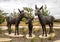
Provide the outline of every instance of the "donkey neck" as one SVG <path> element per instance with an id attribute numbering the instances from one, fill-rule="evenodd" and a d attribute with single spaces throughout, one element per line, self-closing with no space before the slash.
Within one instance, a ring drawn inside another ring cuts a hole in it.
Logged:
<path id="1" fill-rule="evenodd" d="M 38 14 L 38 17 L 41 21 L 43 17 L 43 15 L 42 14 Z"/>
<path id="2" fill-rule="evenodd" d="M 22 16 L 18 16 L 17 19 L 20 21 L 23 17 Z"/>
<path id="3" fill-rule="evenodd" d="M 41 24 L 41 26 L 44 20 L 43 19 L 43 15 L 42 14 L 38 14 L 38 17 L 39 21 Z"/>

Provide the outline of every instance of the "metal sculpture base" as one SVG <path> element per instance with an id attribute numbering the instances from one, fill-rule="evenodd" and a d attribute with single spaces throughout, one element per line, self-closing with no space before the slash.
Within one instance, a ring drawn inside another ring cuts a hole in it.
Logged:
<path id="1" fill-rule="evenodd" d="M 9 38 L 0 38 L 0 42 L 9 42 L 13 40 Z"/>
<path id="2" fill-rule="evenodd" d="M 30 36 L 29 38 L 29 34 L 27 34 L 26 37 L 27 39 L 31 39 L 35 38 L 35 35 L 33 33 L 31 38 Z"/>
<path id="3" fill-rule="evenodd" d="M 51 38 L 54 38 L 55 37 L 55 33 L 53 33 L 49 34 L 50 39 Z"/>
<path id="4" fill-rule="evenodd" d="M 25 36 L 21 34 L 17 35 L 13 35 L 16 33 L 10 33 L 12 34 L 5 33 L 6 36 L 13 37 L 22 37 Z"/>
<path id="5" fill-rule="evenodd" d="M 45 36 L 40 35 L 39 38 L 48 38 L 49 36 L 49 34 L 46 35 L 48 36 L 43 35 Z"/>
<path id="6" fill-rule="evenodd" d="M 43 36 L 41 35 L 38 37 L 42 38 L 54 38 L 55 37 L 55 33 L 50 33 L 52 34 L 47 34 L 47 37 L 45 35 Z"/>

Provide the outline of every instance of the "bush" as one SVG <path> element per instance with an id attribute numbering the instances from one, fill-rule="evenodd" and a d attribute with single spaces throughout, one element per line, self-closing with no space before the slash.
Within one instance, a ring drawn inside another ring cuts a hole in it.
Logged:
<path id="1" fill-rule="evenodd" d="M 0 24 L 4 22 L 5 21 L 5 17 L 1 15 L 0 16 Z"/>
<path id="2" fill-rule="evenodd" d="M 22 18 L 22 21 L 25 22 L 26 22 L 26 18 Z"/>
<path id="3" fill-rule="evenodd" d="M 2 33 L 2 29 L 0 27 L 0 35 Z"/>

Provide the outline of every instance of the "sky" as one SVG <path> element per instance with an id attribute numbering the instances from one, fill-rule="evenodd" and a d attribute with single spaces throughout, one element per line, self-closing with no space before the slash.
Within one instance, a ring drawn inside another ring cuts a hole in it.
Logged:
<path id="1" fill-rule="evenodd" d="M 49 11 L 50 11 L 50 15 L 53 15 L 56 19 L 60 19 L 60 0 L 0 0 L 0 9 L 6 11 L 4 12 L 10 13 L 14 11 L 14 9 L 17 13 L 18 12 L 18 8 L 22 10 L 24 6 L 25 7 L 30 7 L 34 9 L 36 8 L 34 8 L 35 6 L 36 3 L 38 7 L 41 7 L 43 5 L 44 6 L 46 4 Z"/>

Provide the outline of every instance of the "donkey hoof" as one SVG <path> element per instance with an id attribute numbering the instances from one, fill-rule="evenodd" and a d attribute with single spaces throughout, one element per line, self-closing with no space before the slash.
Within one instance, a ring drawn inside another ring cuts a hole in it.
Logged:
<path id="1" fill-rule="evenodd" d="M 29 35 L 29 37 L 32 37 L 32 35 Z"/>
<path id="2" fill-rule="evenodd" d="M 16 36 L 16 33 L 15 34 Z"/>
<path id="3" fill-rule="evenodd" d="M 20 33 L 16 34 L 19 35 L 19 34 Z"/>
<path id="4" fill-rule="evenodd" d="M 11 34 L 10 32 L 9 34 Z"/>
<path id="5" fill-rule="evenodd" d="M 46 37 L 48 36 L 46 35 L 45 35 Z"/>

